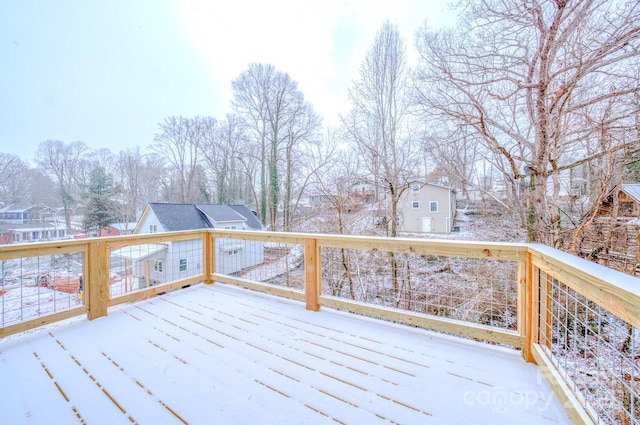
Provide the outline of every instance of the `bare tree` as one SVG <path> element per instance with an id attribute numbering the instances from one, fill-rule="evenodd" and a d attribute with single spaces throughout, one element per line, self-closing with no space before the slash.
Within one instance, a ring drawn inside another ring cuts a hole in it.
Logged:
<path id="1" fill-rule="evenodd" d="M 326 228 L 326 232 L 336 232 L 340 234 L 349 234 L 353 231 L 349 212 L 352 207 L 350 203 L 350 196 L 354 183 L 360 178 L 359 174 L 360 168 L 357 152 L 354 148 L 340 147 L 333 132 L 329 132 L 323 145 L 324 151 L 311 179 L 311 187 L 316 195 L 320 196 L 322 200 L 319 209 L 326 210 L 324 214 L 313 214 L 322 216 L 322 223 Z M 351 250 L 342 248 L 323 252 L 322 262 L 326 265 L 323 270 L 332 270 L 337 269 L 342 272 L 338 274 L 333 273 L 323 276 L 323 281 L 329 288 L 331 295 L 340 296 L 346 291 L 351 299 L 355 299 L 355 285 L 353 273 L 353 263 L 359 260 Z"/>
<path id="2" fill-rule="evenodd" d="M 624 156 L 638 149 L 638 138 L 629 134 L 638 106 L 631 101 L 639 89 L 638 59 L 640 55 L 640 7 L 638 1 L 596 0 L 548 0 L 536 1 L 464 0 L 466 14 L 457 31 L 430 32 L 426 27 L 418 36 L 418 48 L 421 55 L 421 65 L 416 75 L 416 99 L 430 123 L 448 122 L 451 128 L 468 127 L 491 152 L 506 163 L 505 182 L 513 184 L 523 225 L 527 228 L 529 240 L 559 247 L 563 244 L 563 219 L 566 215 L 561 206 L 562 174 L 586 162 L 605 171 L 607 163 L 619 163 Z M 607 169 L 614 173 L 616 166 Z"/>
<path id="3" fill-rule="evenodd" d="M 292 199 L 295 181 L 299 180 L 305 182 L 308 180 L 309 174 L 306 176 L 302 175 L 305 169 L 301 164 L 306 152 L 319 142 L 318 133 L 322 121 L 320 116 L 316 113 L 311 105 L 304 101 L 302 94 L 298 93 L 292 100 L 292 107 L 289 115 L 286 121 L 284 131 L 286 135 L 284 146 L 284 188 L 283 211 L 283 230 L 289 230 L 291 218 Z M 299 194 L 304 192 L 305 185 L 303 182 L 298 189 Z M 296 175 L 300 177 L 298 180 Z"/>
<path id="4" fill-rule="evenodd" d="M 81 172 L 84 168 L 85 164 L 85 158 L 89 148 L 82 142 L 74 142 L 67 144 L 58 140 L 47 140 L 40 143 L 36 152 L 36 161 L 42 170 L 51 176 L 57 184 L 64 211 L 65 221 L 67 229 L 71 229 L 71 217 L 73 209 L 76 203 L 76 199 L 79 193 L 79 182 L 82 178 Z"/>
<path id="5" fill-rule="evenodd" d="M 171 200 L 171 195 L 170 191 L 171 185 L 170 179 L 171 174 L 169 173 L 163 157 L 155 152 L 150 152 L 143 155 L 142 160 L 143 166 L 141 170 L 140 180 L 141 184 L 141 199 L 145 202 L 154 202 L 167 201 Z"/>
<path id="6" fill-rule="evenodd" d="M 447 184 L 459 190 L 462 196 L 469 200 L 469 187 L 484 190 L 482 186 L 474 181 L 476 166 L 480 158 L 481 151 L 477 148 L 475 137 L 464 128 L 448 129 L 440 132 L 440 127 L 428 127 L 423 136 L 423 151 L 433 159 L 435 169 L 446 172 Z"/>
<path id="7" fill-rule="evenodd" d="M 376 36 L 374 42 L 361 66 L 359 78 L 348 92 L 352 108 L 348 115 L 342 117 L 342 122 L 347 138 L 355 143 L 361 156 L 363 165 L 374 178 L 376 187 L 381 186 L 388 192 L 389 200 L 389 224 L 388 235 L 395 237 L 398 232 L 398 214 L 397 207 L 401 194 L 407 187 L 411 177 L 415 177 L 418 168 L 419 148 L 409 137 L 408 126 L 408 101 L 405 93 L 407 86 L 407 69 L 404 43 L 396 27 L 387 20 Z"/>
<path id="8" fill-rule="evenodd" d="M 202 158 L 209 180 L 212 184 L 213 199 L 220 204 L 231 203 L 256 204 L 255 193 L 253 175 L 245 169 L 245 164 L 251 161 L 250 151 L 246 150 L 246 126 L 241 117 L 233 114 L 228 114 L 226 119 L 218 122 L 212 119 L 206 124 L 201 150 Z"/>
<path id="9" fill-rule="evenodd" d="M 31 179 L 28 178 L 29 166 L 17 156 L 12 154 L 0 153 L 0 202 L 7 204 L 13 204 L 27 201 L 26 197 L 28 194 Z"/>
<path id="10" fill-rule="evenodd" d="M 182 117 L 170 116 L 159 123 L 159 130 L 150 149 L 162 156 L 170 166 L 174 174 L 177 192 L 176 199 L 180 202 L 196 202 L 198 195 L 198 166 L 200 147 L 206 119 L 198 117 L 191 119 Z"/>
<path id="11" fill-rule="evenodd" d="M 353 85 L 349 92 L 352 109 L 346 117 L 342 117 L 342 122 L 348 138 L 357 146 L 363 164 L 374 178 L 376 188 L 380 185 L 387 191 L 388 200 L 387 236 L 397 237 L 398 233 L 399 218 L 398 205 L 401 195 L 417 172 L 419 163 L 419 148 L 409 137 L 408 116 L 408 100 L 405 94 L 407 87 L 407 69 L 404 42 L 396 27 L 387 20 L 375 37 L 373 44 L 361 66 L 359 78 Z M 388 253 L 393 297 L 398 301 L 400 294 L 399 263 L 396 253 Z"/>
<path id="12" fill-rule="evenodd" d="M 144 200 L 142 193 L 142 175 L 144 171 L 143 157 L 138 146 L 119 151 L 117 162 L 116 181 L 116 191 L 120 198 L 122 206 L 121 211 L 122 219 L 127 223 L 136 221 L 138 216 L 142 209 Z"/>
<path id="13" fill-rule="evenodd" d="M 298 84 L 287 74 L 277 70 L 271 65 L 253 63 L 232 83 L 234 94 L 233 109 L 244 118 L 251 136 L 257 161 L 260 165 L 259 180 L 259 188 L 260 192 L 258 210 L 260 219 L 268 219 L 271 228 L 275 228 L 278 208 L 281 202 L 283 174 L 286 181 L 290 178 L 287 155 L 292 153 L 293 146 L 304 141 L 310 133 L 319 126 L 319 120 L 298 89 Z M 285 187 L 285 199 L 282 207 L 289 209 L 284 205 L 292 196 Z M 285 213 L 285 227 L 288 226 L 288 217 Z"/>

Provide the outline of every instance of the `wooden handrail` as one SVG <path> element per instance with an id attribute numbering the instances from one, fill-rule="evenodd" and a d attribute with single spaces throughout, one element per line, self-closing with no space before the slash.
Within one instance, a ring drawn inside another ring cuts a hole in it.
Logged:
<path id="1" fill-rule="evenodd" d="M 196 239 L 201 239 L 203 249 L 202 276 L 190 277 L 189 282 L 196 278 L 208 283 L 224 279 L 215 271 L 215 248 L 217 239 L 231 239 L 293 244 L 301 244 L 305 249 L 305 279 L 307 283 L 305 297 L 308 309 L 317 310 L 323 304 L 320 300 L 321 248 L 341 248 L 493 260 L 518 262 L 518 334 L 527 341 L 522 355 L 531 362 L 530 344 L 536 343 L 539 321 L 537 317 L 539 306 L 537 280 L 533 274 L 533 268 L 554 277 L 634 326 L 640 328 L 640 279 L 607 268 L 545 246 L 533 244 L 397 238 L 281 232 L 204 229 L 189 231 L 120 236 L 0 246 L 0 261 L 25 257 L 82 252 L 85 259 L 85 295 L 88 317 L 92 319 L 106 315 L 110 302 L 108 294 L 109 268 L 109 250 L 134 245 Z M 131 301 L 135 296 L 128 296 Z"/>

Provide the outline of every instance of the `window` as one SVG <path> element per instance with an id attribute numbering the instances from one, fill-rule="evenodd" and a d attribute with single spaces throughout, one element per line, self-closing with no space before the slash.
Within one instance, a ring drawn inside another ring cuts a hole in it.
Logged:
<path id="1" fill-rule="evenodd" d="M 161 273 L 163 270 L 163 261 L 161 260 L 155 260 L 154 265 L 154 270 Z"/>
<path id="2" fill-rule="evenodd" d="M 429 204 L 429 211 L 432 212 L 437 213 L 438 211 L 438 201 L 430 201 Z"/>
<path id="3" fill-rule="evenodd" d="M 180 259 L 179 262 L 179 271 L 186 271 L 187 269 L 187 259 Z"/>
<path id="4" fill-rule="evenodd" d="M 420 192 L 420 185 L 416 184 L 415 184 L 411 186 L 411 191 L 414 193 Z"/>
<path id="5" fill-rule="evenodd" d="M 620 212 L 625 216 L 633 216 L 634 207 L 634 203 L 626 201 L 627 202 L 620 202 Z"/>
<path id="6" fill-rule="evenodd" d="M 230 250 L 227 252 L 229 256 L 234 256 L 238 254 L 238 250 L 236 249 L 234 250 Z"/>
<path id="7" fill-rule="evenodd" d="M 229 226 L 225 226 L 224 229 L 229 230 L 236 230 L 237 228 L 237 226 L 236 225 L 233 225 Z"/>
<path id="8" fill-rule="evenodd" d="M 420 201 L 413 201 L 412 204 L 412 208 L 415 209 L 419 209 L 420 207 Z"/>
<path id="9" fill-rule="evenodd" d="M 157 233 L 157 225 L 155 224 L 150 224 L 149 227 L 149 233 Z"/>

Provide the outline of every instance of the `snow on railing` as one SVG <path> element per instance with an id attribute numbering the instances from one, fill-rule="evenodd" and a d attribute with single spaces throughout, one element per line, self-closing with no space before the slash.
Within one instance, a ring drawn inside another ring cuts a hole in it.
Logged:
<path id="1" fill-rule="evenodd" d="M 212 229 L 208 230 L 99 238 L 0 247 L 0 337 L 85 313 L 91 319 L 107 315 L 109 306 L 142 299 L 199 282 L 225 282 L 305 301 L 307 309 L 316 310 L 324 306 L 520 348 L 525 359 L 539 365 L 576 422 L 623 423 L 634 424 L 640 422 L 640 343 L 637 330 L 640 325 L 640 280 L 561 252 L 539 245 L 291 233 L 262 232 Z"/>
<path id="2" fill-rule="evenodd" d="M 576 403 L 583 408 L 584 422 L 592 421 L 604 424 L 640 424 L 640 308 L 640 280 L 636 278 L 543 246 L 532 246 L 531 279 L 534 304 L 531 309 L 537 314 L 531 330 L 532 352 L 535 361 L 547 374 L 551 381 L 563 387 L 559 394 L 570 394 L 574 397 L 565 401 Z"/>

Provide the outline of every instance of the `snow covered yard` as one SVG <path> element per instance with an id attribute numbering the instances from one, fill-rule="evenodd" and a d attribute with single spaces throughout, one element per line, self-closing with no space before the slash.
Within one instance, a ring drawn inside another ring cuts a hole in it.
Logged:
<path id="1" fill-rule="evenodd" d="M 534 365 L 523 362 L 519 352 L 324 308 L 317 312 L 306 311 L 302 303 L 220 284 L 199 285 L 142 302 L 112 308 L 108 317 L 90 321 L 79 318 L 0 340 L 0 408 L 3 423 L 171 424 L 324 423 L 366 424 L 377 423 L 476 423 L 560 424 L 571 423 L 554 394 Z"/>

